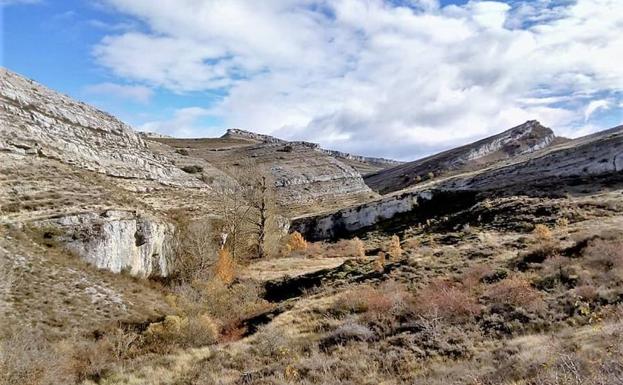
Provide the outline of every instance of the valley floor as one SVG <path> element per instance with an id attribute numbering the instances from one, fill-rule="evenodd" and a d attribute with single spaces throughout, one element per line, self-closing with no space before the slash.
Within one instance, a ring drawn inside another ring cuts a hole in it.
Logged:
<path id="1" fill-rule="evenodd" d="M 509 197 L 484 200 L 466 210 L 422 223 L 392 223 L 362 234 L 362 240 L 343 240 L 336 243 L 311 243 L 288 257 L 255 262 L 238 271 L 238 278 L 227 287 L 195 282 L 193 288 L 169 288 L 121 277 L 103 289 L 102 300 L 113 301 L 112 289 L 126 284 L 123 295 L 132 312 L 151 304 L 162 304 L 156 313 L 172 315 L 140 324 L 127 321 L 109 329 L 98 325 L 95 338 L 80 354 L 91 358 L 86 362 L 75 359 L 75 349 L 65 355 L 73 358 L 70 370 L 58 372 L 50 383 L 121 384 L 534 384 L 623 384 L 623 190 L 614 189 L 606 192 L 562 198 Z M 21 359 L 49 371 L 40 361 L 45 348 L 17 348 L 29 340 L 18 333 L 5 340 L 5 366 L 14 371 Z M 183 340 L 161 331 L 184 319 L 181 314 L 200 314 L 205 308 L 216 323 L 193 328 Z M 8 304 L 19 310 L 12 318 L 14 326 L 20 323 L 19 315 L 47 307 L 38 303 L 46 294 L 20 295 L 14 285 Z M 65 262 L 49 253 L 37 263 L 25 261 L 34 280 L 42 281 L 45 273 L 32 273 L 42 262 L 58 267 L 47 271 L 53 276 Z M 68 341 L 57 338 L 52 351 L 63 352 Z M 41 372 L 21 383 L 44 383 Z M 52 276 L 44 289 L 53 294 L 54 281 Z M 85 300 L 84 310 L 98 302 Z M 71 301 L 84 301 L 79 297 L 65 296 Z M 14 378 L 5 380 L 7 384 L 19 383 Z M 198 296 L 195 304 L 183 302 Z"/>

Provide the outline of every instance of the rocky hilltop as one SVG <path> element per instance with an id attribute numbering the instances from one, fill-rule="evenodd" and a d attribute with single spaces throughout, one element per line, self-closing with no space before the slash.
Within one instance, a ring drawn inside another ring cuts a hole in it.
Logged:
<path id="1" fill-rule="evenodd" d="M 166 159 L 155 156 L 148 149 L 143 139 L 128 126 L 112 116 L 106 113 L 53 91 L 33 81 L 22 77 L 5 69 L 0 69 L 0 151 L 39 156 L 59 160 L 67 164 L 87 170 L 117 177 L 154 180 L 166 184 L 197 187 L 200 185 L 195 178 L 190 177 L 173 165 Z"/>
<path id="2" fill-rule="evenodd" d="M 259 134 L 244 130 L 238 129 L 228 129 L 226 133 L 221 137 L 226 138 L 235 138 L 265 143 L 279 143 L 284 144 L 289 143 L 295 145 L 308 147 L 336 158 L 343 162 L 348 164 L 354 168 L 362 175 L 388 168 L 389 167 L 398 165 L 404 163 L 399 161 L 383 158 L 362 156 L 339 151 L 322 148 L 316 143 L 301 141 L 286 141 L 269 135 Z"/>
<path id="3" fill-rule="evenodd" d="M 538 121 L 530 121 L 512 128 L 499 134 L 456 148 L 418 160 L 379 171 L 365 176 L 365 182 L 374 190 L 383 194 L 403 189 L 422 182 L 428 179 L 459 172 L 480 169 L 496 162 L 515 157 L 519 155 L 533 152 L 551 145 L 557 139 L 552 130 L 543 126 Z"/>

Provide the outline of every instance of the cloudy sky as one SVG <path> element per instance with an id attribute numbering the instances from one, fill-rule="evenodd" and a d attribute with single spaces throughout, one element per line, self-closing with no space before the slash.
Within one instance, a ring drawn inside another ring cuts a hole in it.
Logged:
<path id="1" fill-rule="evenodd" d="M 562 135 L 574 137 L 623 123 L 623 0 L 530 0 L 483 1 L 447 0 L 96 0 L 2 0 L 2 66 L 113 113 L 138 129 L 185 137 L 218 136 L 227 128 L 236 127 L 292 139 L 310 140 L 338 150 L 407 160 L 490 135 L 535 118 Z"/>

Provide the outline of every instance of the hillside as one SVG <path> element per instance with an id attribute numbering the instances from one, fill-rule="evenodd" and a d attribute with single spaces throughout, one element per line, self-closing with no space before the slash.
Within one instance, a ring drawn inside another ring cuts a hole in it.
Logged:
<path id="1" fill-rule="evenodd" d="M 403 189 L 417 184 L 429 179 L 453 174 L 480 169 L 497 162 L 515 157 L 522 154 L 533 152 L 564 140 L 556 138 L 552 130 L 543 126 L 538 121 L 529 121 L 501 133 L 478 141 L 418 160 L 382 170 L 365 176 L 364 180 L 371 189 L 383 194 Z"/>
<path id="2" fill-rule="evenodd" d="M 314 143 L 306 142 L 290 142 L 267 135 L 260 134 L 238 129 L 229 129 L 221 138 L 228 138 L 252 141 L 260 143 L 279 143 L 284 144 L 289 143 L 302 145 L 335 158 L 351 166 L 362 175 L 377 171 L 401 164 L 402 162 L 384 158 L 362 156 L 333 150 L 325 149 Z"/>
<path id="3" fill-rule="evenodd" d="M 291 216 L 318 211 L 328 207 L 338 208 L 346 202 L 353 203 L 362 202 L 378 196 L 365 185 L 360 174 L 352 167 L 304 142 L 286 142 L 276 139 L 272 141 L 259 141 L 244 137 L 227 135 L 222 138 L 192 139 L 173 139 L 153 138 L 149 140 L 153 151 L 172 157 L 181 151 L 188 155 L 178 156 L 178 165 L 188 164 L 196 159 L 200 159 L 241 182 L 253 175 L 259 173 L 270 176 L 274 182 L 277 201 L 287 215 Z M 167 145 L 165 147 L 156 144 Z"/>
<path id="4" fill-rule="evenodd" d="M 309 384 L 556 385 L 603 385 L 623 382 L 623 198 L 623 125 L 571 141 L 557 140 L 551 131 L 533 120 L 496 136 L 418 161 L 388 168 L 386 189 L 400 188 L 396 174 L 433 172 L 436 177 L 381 196 L 366 186 L 359 170 L 384 167 L 394 162 L 339 153 L 305 142 L 291 142 L 235 129 L 220 138 L 178 139 L 137 133 L 114 117 L 3 69 L 0 102 L 0 384 L 50 385 Z M 259 176 L 270 177 L 271 186 L 249 184 Z M 262 210 L 276 199 L 278 211 Z"/>

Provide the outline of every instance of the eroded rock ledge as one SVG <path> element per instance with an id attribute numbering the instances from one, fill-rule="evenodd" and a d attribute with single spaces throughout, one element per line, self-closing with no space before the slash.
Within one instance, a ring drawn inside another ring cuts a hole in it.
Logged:
<path id="1" fill-rule="evenodd" d="M 126 211 L 108 210 L 101 213 L 89 213 L 63 216 L 38 222 L 35 225 L 42 229 L 56 229 L 51 233 L 58 233 L 58 240 L 63 243 L 65 247 L 96 267 L 109 270 L 116 273 L 126 271 L 135 276 L 143 277 L 158 276 L 166 276 L 171 273 L 172 249 L 174 226 L 164 221 L 154 217 L 138 214 L 132 211 Z"/>

